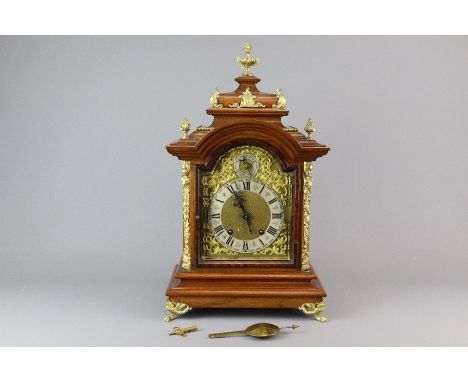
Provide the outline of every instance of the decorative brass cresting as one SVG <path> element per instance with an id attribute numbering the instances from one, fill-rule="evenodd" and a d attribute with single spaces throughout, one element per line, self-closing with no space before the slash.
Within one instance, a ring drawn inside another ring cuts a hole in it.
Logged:
<path id="1" fill-rule="evenodd" d="M 314 315 L 315 319 L 322 323 L 324 323 L 328 321 L 328 320 L 325 316 L 321 316 L 321 313 L 325 311 L 325 299 L 324 297 L 321 301 L 312 303 L 305 303 L 298 308 L 301 311 L 305 314 L 310 315 Z"/>
<path id="2" fill-rule="evenodd" d="M 223 108 L 223 105 L 219 103 L 218 102 L 218 98 L 220 93 L 218 89 L 216 87 L 213 93 L 210 98 L 210 106 L 213 108 Z"/>
<path id="3" fill-rule="evenodd" d="M 244 46 L 244 52 L 246 53 L 246 57 L 245 58 L 237 57 L 237 63 L 241 65 L 243 68 L 243 75 L 246 76 L 252 76 L 250 69 L 254 67 L 259 63 L 259 58 L 255 58 L 255 59 L 250 57 L 250 54 L 252 47 L 250 43 L 246 43 Z"/>
<path id="4" fill-rule="evenodd" d="M 272 108 L 281 109 L 285 109 L 286 105 L 286 99 L 282 93 L 282 89 L 277 89 L 276 91 L 277 103 L 272 105 Z"/>
<path id="5" fill-rule="evenodd" d="M 177 317 L 177 315 L 182 315 L 186 313 L 192 309 L 189 305 L 184 303 L 172 301 L 173 300 L 167 299 L 165 308 L 168 312 L 167 316 L 164 317 L 164 321 L 167 322 L 171 321 Z"/>
<path id="6" fill-rule="evenodd" d="M 189 176 L 190 172 L 190 161 L 181 161 L 182 174 L 181 178 L 182 184 L 182 188 L 183 202 L 182 206 L 183 214 L 183 247 L 182 264 L 182 268 L 187 271 L 190 271 L 191 266 L 190 251 L 190 221 L 189 217 L 190 209 L 190 180 Z"/>
<path id="7" fill-rule="evenodd" d="M 255 102 L 256 96 L 251 93 L 249 88 L 247 88 L 239 97 L 241 101 L 240 103 L 235 103 L 228 106 L 231 108 L 263 108 L 266 106 L 259 102 Z"/>
<path id="8" fill-rule="evenodd" d="M 212 127 L 208 126 L 201 125 L 197 127 L 197 130 L 200 131 L 212 131 L 213 129 Z"/>
<path id="9" fill-rule="evenodd" d="M 303 220 L 303 244 L 301 262 L 301 271 L 309 271 L 310 267 L 309 259 L 310 241 L 310 211 L 311 191 L 313 180 L 312 174 L 313 172 L 313 166 L 312 162 L 304 162 L 304 171 L 303 194 L 304 199 L 303 202 L 304 211 Z"/>

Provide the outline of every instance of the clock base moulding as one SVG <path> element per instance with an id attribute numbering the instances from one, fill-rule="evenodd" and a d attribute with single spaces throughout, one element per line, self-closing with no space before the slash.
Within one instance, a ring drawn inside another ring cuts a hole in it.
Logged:
<path id="1" fill-rule="evenodd" d="M 295 269 L 271 268 L 263 272 L 258 270 L 235 272 L 232 268 L 226 269 L 219 268 L 206 270 L 199 269 L 195 272 L 187 272 L 183 270 L 181 264 L 175 267 L 166 292 L 167 300 L 166 309 L 169 313 L 164 320 L 169 321 L 195 308 L 291 308 L 298 309 L 304 313 L 312 316 L 320 322 L 328 321 L 321 314 L 325 309 L 325 300 L 326 294 L 317 275 L 311 266 L 309 271 L 305 272 Z"/>

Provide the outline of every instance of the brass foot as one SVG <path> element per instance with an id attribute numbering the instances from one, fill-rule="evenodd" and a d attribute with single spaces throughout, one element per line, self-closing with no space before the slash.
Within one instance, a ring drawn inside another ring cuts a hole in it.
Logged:
<path id="1" fill-rule="evenodd" d="M 313 315 L 315 319 L 322 323 L 324 323 L 328 321 L 328 319 L 324 316 L 320 316 L 321 313 L 325 311 L 325 299 L 322 299 L 322 301 L 313 303 L 305 303 L 298 308 L 301 311 L 305 314 L 309 315 Z"/>
<path id="2" fill-rule="evenodd" d="M 168 312 L 167 316 L 164 317 L 164 321 L 167 322 L 171 321 L 177 317 L 177 315 L 182 315 L 186 313 L 192 309 L 190 306 L 184 303 L 172 301 L 173 300 L 167 299 L 165 308 Z"/>

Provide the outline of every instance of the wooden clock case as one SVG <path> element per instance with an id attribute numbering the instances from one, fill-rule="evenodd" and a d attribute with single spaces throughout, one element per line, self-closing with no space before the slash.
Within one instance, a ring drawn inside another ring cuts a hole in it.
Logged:
<path id="1" fill-rule="evenodd" d="M 261 80 L 251 75 L 235 78 L 239 85 L 235 92 L 219 94 L 206 113 L 214 117 L 211 126 L 199 126 L 194 132 L 166 146 L 167 151 L 185 163 L 189 190 L 188 223 L 184 227 L 189 229 L 189 240 L 184 234 L 184 244 L 187 250 L 185 262 L 181 261 L 175 268 L 166 292 L 168 298 L 166 309 L 171 313 L 164 319 L 168 321 L 194 308 L 298 308 L 319 318 L 318 314 L 323 310 L 323 300 L 326 294 L 315 271 L 309 262 L 308 245 L 308 224 L 304 227 L 305 212 L 304 203 L 304 175 L 305 163 L 314 161 L 328 152 L 329 148 L 307 137 L 296 129 L 282 125 L 281 117 L 288 115 L 288 111 L 283 108 L 274 107 L 279 95 L 260 92 L 255 85 Z M 201 215 L 202 192 L 200 171 L 211 169 L 219 157 L 229 149 L 241 145 L 254 145 L 265 149 L 278 159 L 284 171 L 294 171 L 291 219 L 291 261 L 203 261 L 200 255 Z M 238 102 L 247 91 L 264 107 L 230 107 L 233 103 Z"/>

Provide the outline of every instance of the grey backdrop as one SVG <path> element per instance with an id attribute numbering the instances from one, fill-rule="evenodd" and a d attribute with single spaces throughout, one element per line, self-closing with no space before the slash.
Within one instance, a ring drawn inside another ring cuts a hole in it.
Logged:
<path id="1" fill-rule="evenodd" d="M 468 207 L 468 37 L 117 37 L 0 37 L 0 345 L 194 345 L 249 346 L 294 345 L 468 345 Z M 253 55 L 262 58 L 254 73 L 261 78 L 260 89 L 270 92 L 282 86 L 291 113 L 283 122 L 302 128 L 310 115 L 317 124 L 316 139 L 332 148 L 329 154 L 316 162 L 312 203 L 311 258 L 329 294 L 327 315 L 330 323 L 322 325 L 295 311 L 194 311 L 171 324 L 163 323 L 165 287 L 181 252 L 181 202 L 179 161 L 165 152 L 164 145 L 179 137 L 179 122 L 187 116 L 194 126 L 211 122 L 205 112 L 212 89 L 234 90 L 233 78 L 241 73 L 234 57 L 241 55 L 245 40 L 253 43 Z M 299 330 L 265 342 L 247 338 L 209 340 L 207 334 L 212 331 L 235 330 L 257 321 L 302 325 Z M 168 337 L 171 326 L 197 324 L 201 330 L 187 338 Z"/>

